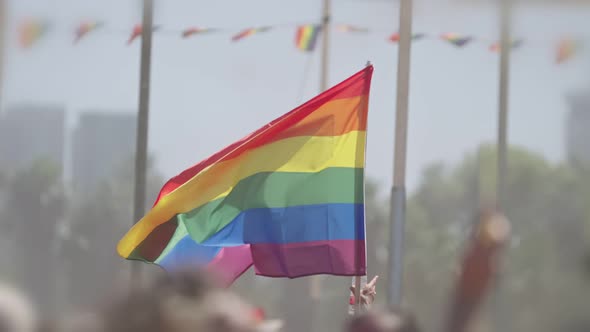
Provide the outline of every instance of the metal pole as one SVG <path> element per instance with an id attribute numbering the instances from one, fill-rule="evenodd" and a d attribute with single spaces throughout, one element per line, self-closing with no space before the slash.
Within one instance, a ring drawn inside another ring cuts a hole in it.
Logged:
<path id="1" fill-rule="evenodd" d="M 143 7 L 142 36 L 141 44 L 140 79 L 139 104 L 137 123 L 136 153 L 135 160 L 135 180 L 133 224 L 139 220 L 145 212 L 146 182 L 148 132 L 150 84 L 150 73 L 153 17 L 153 0 L 143 0 Z M 132 285 L 138 283 L 141 271 L 139 263 L 132 263 L 131 278 Z"/>
<path id="2" fill-rule="evenodd" d="M 477 147 L 475 158 L 474 184 L 474 212 L 478 211 L 482 208 L 483 200 L 483 194 L 482 189 L 483 191 L 482 180 L 483 174 L 482 165 L 482 161 L 483 145 L 479 144 Z"/>
<path id="3" fill-rule="evenodd" d="M 358 276 L 353 277 L 353 283 L 355 290 L 354 296 L 355 302 L 354 301 L 353 311 L 355 315 L 359 315 L 361 312 L 361 295 L 362 289 L 367 283 L 367 277 L 366 275 L 362 277 Z M 358 268 L 361 260 L 359 253 L 359 248 L 355 248 L 355 268 Z M 366 252 L 366 242 L 363 242 L 363 249 L 365 262 L 367 261 Z M 366 234 L 366 210 L 363 214 L 365 220 L 364 229 L 364 234 Z M 370 60 L 366 62 L 365 68 L 371 66 Z M 363 116 L 359 113 L 359 119 Z M 355 238 L 358 239 L 356 232 L 355 234 Z M 364 182 L 363 184 L 363 195 L 364 193 Z"/>
<path id="4" fill-rule="evenodd" d="M 321 93 L 328 89 L 329 56 L 329 39 L 331 12 L 331 0 L 323 0 L 322 19 L 321 31 L 322 35 L 321 66 L 320 71 L 320 93 Z M 321 295 L 321 286 L 322 276 L 313 276 L 311 282 L 311 297 L 318 300 Z"/>
<path id="5" fill-rule="evenodd" d="M 501 47 L 500 52 L 499 77 L 498 114 L 497 164 L 496 202 L 499 212 L 504 213 L 507 192 L 506 187 L 506 182 L 508 169 L 507 160 L 507 148 L 508 110 L 509 86 L 510 52 L 512 47 L 511 36 L 511 0 L 500 0 L 500 43 Z M 495 321 L 496 331 L 508 331 L 507 312 L 501 303 L 502 283 L 502 271 L 499 271 L 496 282 L 495 289 L 492 299 Z"/>
<path id="6" fill-rule="evenodd" d="M 399 33 L 400 37 L 398 55 L 397 84 L 397 94 L 395 128 L 395 140 L 393 182 L 391 197 L 391 206 L 390 215 L 392 223 L 390 229 L 390 254 L 389 265 L 390 277 L 388 291 L 388 304 L 393 305 L 401 305 L 402 295 L 403 265 L 404 250 L 406 197 L 405 186 L 407 135 L 409 89 L 412 24 L 412 0 L 400 0 Z"/>
<path id="7" fill-rule="evenodd" d="M 322 43 L 321 66 L 320 87 L 321 93 L 328 89 L 329 55 L 330 19 L 331 21 L 331 0 L 323 0 L 322 23 Z"/>
<path id="8" fill-rule="evenodd" d="M 508 115 L 508 106 L 509 72 L 511 44 L 510 32 L 511 16 L 510 0 L 501 0 L 500 7 L 500 23 L 501 45 L 499 72 L 499 93 L 498 118 L 497 175 L 496 202 L 501 212 L 503 208 L 503 200 L 505 196 L 507 168 L 507 137 Z"/>
<path id="9" fill-rule="evenodd" d="M 4 73 L 4 64 L 5 42 L 6 20 L 7 15 L 6 14 L 6 0 L 0 0 L 0 114 L 2 114 L 3 109 L 2 104 Z"/>

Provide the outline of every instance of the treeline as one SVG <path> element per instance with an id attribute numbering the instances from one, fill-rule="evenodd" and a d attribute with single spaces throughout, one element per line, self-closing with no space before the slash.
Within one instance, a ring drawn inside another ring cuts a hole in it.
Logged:
<path id="1" fill-rule="evenodd" d="M 129 283 L 129 263 L 116 256 L 115 245 L 132 223 L 133 193 L 133 162 L 129 158 L 92 192 L 75 192 L 63 183 L 59 167 L 45 160 L 40 160 L 14 173 L 0 172 L 0 244 L 2 251 L 0 277 L 26 288 L 44 311 L 50 314 L 67 311 L 96 303 L 112 285 Z M 519 148 L 511 148 L 509 154 L 509 172 L 506 197 L 501 198 L 505 212 L 513 226 L 513 237 L 507 252 L 497 296 L 479 321 L 482 328 L 496 328 L 491 324 L 500 320 L 505 328 L 523 331 L 587 331 L 590 326 L 586 294 L 590 294 L 590 167 L 549 162 L 535 153 Z M 470 229 L 470 221 L 478 205 L 493 201 L 495 185 L 495 147 L 490 145 L 468 155 L 456 165 L 434 164 L 424 169 L 420 185 L 408 196 L 404 292 L 405 305 L 414 311 L 427 330 L 437 329 L 444 314 L 462 246 Z M 347 312 L 350 278 L 324 276 L 294 280 L 259 278 L 250 272 L 232 286 L 250 300 L 264 307 L 270 315 L 286 319 L 286 331 L 338 331 Z M 378 289 L 378 302 L 384 302 L 386 293 L 389 222 L 389 203 L 377 193 L 390 185 L 373 180 L 367 182 L 367 250 L 369 274 L 382 276 Z M 145 205 L 150 207 L 164 179 L 151 168 L 148 182 L 149 194 Z M 145 273 L 160 273 L 156 267 L 145 267 Z"/>

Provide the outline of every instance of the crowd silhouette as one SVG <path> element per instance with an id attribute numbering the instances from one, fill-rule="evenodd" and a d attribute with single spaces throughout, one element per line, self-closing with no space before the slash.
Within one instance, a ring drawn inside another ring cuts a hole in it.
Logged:
<path id="1" fill-rule="evenodd" d="M 282 319 L 268 319 L 263 311 L 236 294 L 232 290 L 217 283 L 215 276 L 203 270 L 191 268 L 163 274 L 117 295 L 87 311 L 64 317 L 55 317 L 51 319 L 40 318 L 25 293 L 8 286 L 0 287 L 0 332 L 72 332 L 76 331 L 105 332 L 269 332 L 283 330 Z M 502 215 L 492 210 L 484 210 L 477 215 L 471 237 L 466 246 L 449 306 L 447 323 L 443 330 L 447 332 L 474 331 L 472 321 L 494 280 L 500 251 L 510 232 L 509 223 Z M 354 308 L 341 330 L 348 332 L 420 332 L 419 324 L 413 313 L 403 308 L 391 307 L 374 307 L 378 277 L 362 286 L 360 293 L 360 302 L 357 307 L 354 285 L 351 289 L 350 305 Z"/>

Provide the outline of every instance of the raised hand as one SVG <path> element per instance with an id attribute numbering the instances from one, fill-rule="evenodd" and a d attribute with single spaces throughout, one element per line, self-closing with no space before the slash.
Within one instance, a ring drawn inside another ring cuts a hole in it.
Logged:
<path id="1" fill-rule="evenodd" d="M 361 295 L 360 293 L 361 300 L 361 304 L 365 306 L 369 306 L 373 304 L 376 294 L 376 284 L 378 280 L 379 276 L 375 276 L 374 278 L 361 289 Z M 351 298 L 354 304 L 355 303 L 354 299 L 356 292 L 355 286 L 351 286 L 350 289 L 353 294 Z"/>

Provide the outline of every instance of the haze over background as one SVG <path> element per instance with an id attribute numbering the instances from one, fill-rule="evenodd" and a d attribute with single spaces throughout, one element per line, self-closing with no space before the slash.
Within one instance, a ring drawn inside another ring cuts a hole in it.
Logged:
<path id="1" fill-rule="evenodd" d="M 320 1 L 209 1 L 169 0 L 157 2 L 155 22 L 162 29 L 154 35 L 149 147 L 155 153 L 158 169 L 168 178 L 294 107 L 318 92 L 319 70 L 319 52 L 304 54 L 293 48 L 295 24 L 320 22 Z M 65 105 L 70 125 L 74 125 L 78 113 L 87 110 L 103 110 L 115 112 L 133 112 L 137 109 L 140 41 L 130 46 L 125 45 L 133 25 L 140 22 L 140 1 L 19 0 L 8 1 L 9 33 L 2 106 L 28 103 Z M 414 31 L 434 34 L 453 32 L 479 37 L 489 41 L 477 41 L 461 49 L 435 38 L 413 42 L 412 58 L 408 160 L 408 186 L 414 189 L 418 183 L 421 170 L 427 163 L 439 160 L 455 162 L 483 141 L 495 141 L 496 131 L 498 55 L 487 48 L 497 37 L 497 10 L 491 5 L 462 5 L 468 1 L 423 1 L 416 1 Z M 526 39 L 523 46 L 513 52 L 511 73 L 509 133 L 509 143 L 524 146 L 554 161 L 564 159 L 564 115 L 568 112 L 567 93 L 588 87 L 589 53 L 584 53 L 562 66 L 554 63 L 556 42 L 564 35 L 589 39 L 587 26 L 590 6 L 544 6 L 525 8 L 518 6 L 515 11 L 514 37 Z M 333 22 L 365 26 L 374 30 L 368 34 L 331 33 L 329 83 L 336 84 L 361 68 L 369 59 L 375 67 L 371 100 L 367 171 L 387 188 L 391 181 L 393 129 L 396 84 L 397 46 L 385 40 L 398 26 L 397 1 L 333 0 Z M 54 23 L 47 35 L 30 49 L 24 50 L 17 46 L 15 30 L 22 19 L 31 17 L 45 18 Z M 105 21 L 106 27 L 90 34 L 76 46 L 72 45 L 73 28 L 83 19 Z M 285 25 L 232 44 L 229 37 L 240 29 L 264 25 Z M 180 31 L 189 26 L 225 28 L 229 31 L 180 39 Z M 307 76 L 304 70 L 309 57 L 312 65 Z"/>
<path id="2" fill-rule="evenodd" d="M 116 254 L 116 244 L 138 218 L 134 218 L 134 157 L 139 83 L 140 39 L 127 46 L 132 29 L 141 19 L 141 0 L 7 0 L 6 53 L 0 99 L 0 246 L 0 280 L 26 290 L 42 315 L 58 315 L 91 307 L 108 297 L 113 285 L 122 285 L 120 295 L 138 281 L 129 275 L 131 264 Z M 513 225 L 511 241 L 503 254 L 502 287 L 495 289 L 495 305 L 483 309 L 475 324 L 483 331 L 589 332 L 587 295 L 590 285 L 590 47 L 585 47 L 566 63 L 555 64 L 558 41 L 568 37 L 590 44 L 590 1 L 521 0 L 514 10 L 513 36 L 525 42 L 512 52 L 510 73 L 508 173 L 501 209 Z M 474 224 L 471 216 L 478 205 L 496 198 L 496 145 L 499 55 L 488 48 L 498 39 L 498 12 L 493 0 L 415 0 L 414 32 L 430 36 L 412 43 L 408 164 L 407 219 L 405 233 L 403 305 L 414 312 L 427 331 L 437 329 L 449 306 L 449 298 L 466 242 Z M 298 24 L 320 23 L 321 0 L 248 0 L 244 1 L 156 0 L 153 50 L 149 145 L 155 165 L 147 170 L 147 207 L 165 180 L 318 94 L 321 44 L 314 53 L 302 53 L 293 45 Z M 380 275 L 379 294 L 386 294 L 391 248 L 388 190 L 391 185 L 398 46 L 387 38 L 398 29 L 398 0 L 332 0 L 334 24 L 344 23 L 371 29 L 368 34 L 331 30 L 329 81 L 332 86 L 362 69 L 368 59 L 375 65 L 369 115 L 365 231 L 368 276 Z M 310 278 L 293 279 L 257 277 L 249 270 L 231 288 L 285 323 L 285 332 L 339 332 L 348 312 L 350 277 L 322 276 L 312 289 Z M 25 19 L 48 20 L 48 32 L 28 49 L 19 47 L 17 30 Z M 103 21 L 105 25 L 73 44 L 74 30 L 81 22 Z M 437 37 L 444 32 L 476 37 L 461 49 Z M 275 28 L 232 43 L 231 36 L 244 29 L 269 25 Z M 222 29 L 182 40 L 180 32 L 190 26 Z M 143 277 L 162 273 L 157 267 L 145 265 Z M 233 209 L 233 200 L 222 203 Z M 318 288 L 317 297 L 309 290 Z"/>

